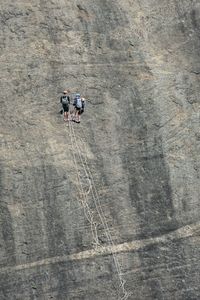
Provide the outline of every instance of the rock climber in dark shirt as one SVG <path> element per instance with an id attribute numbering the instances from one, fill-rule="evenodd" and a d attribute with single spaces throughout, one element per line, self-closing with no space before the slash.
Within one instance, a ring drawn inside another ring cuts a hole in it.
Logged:
<path id="1" fill-rule="evenodd" d="M 69 92 L 70 91 L 66 90 L 62 93 L 64 94 L 60 97 L 60 102 L 62 105 L 64 113 L 64 121 L 69 121 L 69 109 L 70 101 Z"/>

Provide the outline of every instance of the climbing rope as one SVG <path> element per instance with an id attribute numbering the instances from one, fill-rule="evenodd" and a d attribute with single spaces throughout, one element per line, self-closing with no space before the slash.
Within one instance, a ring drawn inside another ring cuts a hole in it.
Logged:
<path id="1" fill-rule="evenodd" d="M 78 165 L 74 151 L 72 151 L 74 165 L 75 165 L 77 179 L 78 185 L 77 185 L 80 197 L 79 198 L 79 202 L 80 200 L 83 207 L 85 216 L 88 221 L 90 225 L 93 238 L 95 242 L 95 244 L 98 244 L 98 240 L 97 227 L 95 222 L 94 221 L 93 211 L 90 208 L 88 204 L 88 195 L 90 191 L 91 187 L 86 191 L 84 191 L 83 185 L 81 179 L 80 173 L 78 167 Z M 72 133 L 71 130 L 72 127 L 69 123 L 70 134 L 71 144 L 73 145 L 74 143 L 73 138 L 74 138 Z"/>
<path id="2" fill-rule="evenodd" d="M 99 242 L 98 234 L 96 225 L 93 220 L 94 216 L 88 204 L 88 195 L 91 193 L 94 204 L 105 233 L 107 239 L 109 243 L 114 246 L 114 243 L 111 236 L 109 227 L 106 220 L 100 201 L 98 192 L 96 188 L 93 176 L 90 170 L 88 162 L 85 155 L 84 157 L 82 153 L 79 144 L 78 146 L 77 140 L 74 129 L 74 127 L 69 121 L 70 136 L 71 142 L 75 149 L 77 154 L 86 178 L 88 179 L 89 183 L 89 187 L 87 191 L 88 192 L 84 191 L 79 172 L 78 168 L 78 164 L 73 150 L 73 158 L 76 169 L 78 181 L 80 185 L 81 189 L 81 193 L 84 199 L 84 202 L 81 201 L 84 206 L 87 202 L 87 212 L 90 218 L 87 218 L 91 225 L 92 231 L 93 232 L 95 227 L 95 237 L 93 236 L 95 240 L 95 246 L 99 249 L 101 246 Z M 126 281 L 122 278 L 123 274 L 121 270 L 121 267 L 117 258 L 116 254 L 112 252 L 113 259 L 117 272 L 120 284 L 120 289 L 122 289 L 123 296 L 119 300 L 127 300 L 130 295 L 125 288 Z M 79 139 L 84 146 L 84 143 L 80 137 Z"/>

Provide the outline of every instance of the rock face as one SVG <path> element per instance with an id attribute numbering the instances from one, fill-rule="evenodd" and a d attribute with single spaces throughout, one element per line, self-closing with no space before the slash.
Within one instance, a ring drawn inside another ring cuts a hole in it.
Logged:
<path id="1" fill-rule="evenodd" d="M 152 299 L 179 300 L 200 299 L 200 237 L 200 203 L 199 167 L 200 161 L 199 101 L 200 87 L 200 0 L 145 0 L 139 1 L 119 0 L 65 0 L 1 1 L 0 63 L 1 89 L 1 161 L 0 240 L 0 300 L 54 299 L 59 300 L 105 300 L 128 299 L 137 300 Z M 59 113 L 59 96 L 66 87 L 73 93 L 79 91 L 87 98 L 87 105 L 81 124 L 71 123 L 67 127 Z"/>

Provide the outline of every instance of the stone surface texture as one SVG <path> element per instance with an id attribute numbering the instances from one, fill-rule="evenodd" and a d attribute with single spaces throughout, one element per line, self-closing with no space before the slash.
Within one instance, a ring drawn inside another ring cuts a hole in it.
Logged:
<path id="1" fill-rule="evenodd" d="M 16 1 L 0 0 L 0 62 L 1 122 L 0 241 L 0 300 L 7 300 L 126 300 L 195 300 L 200 299 L 200 134 L 199 125 L 200 109 L 200 0 L 50 0 Z M 79 91 L 88 101 L 80 125 L 72 122 L 67 126 L 59 113 L 60 108 L 59 99 L 62 91 L 68 87 L 72 93 Z"/>

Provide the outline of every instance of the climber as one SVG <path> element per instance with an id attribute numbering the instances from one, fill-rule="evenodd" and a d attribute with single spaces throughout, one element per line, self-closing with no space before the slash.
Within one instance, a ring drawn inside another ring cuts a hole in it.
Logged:
<path id="1" fill-rule="evenodd" d="M 65 90 L 63 93 L 63 94 L 60 98 L 60 102 L 62 105 L 62 106 L 64 113 L 64 121 L 69 121 L 69 112 L 68 114 L 69 110 L 70 100 L 69 94 L 69 90 Z"/>
<path id="2" fill-rule="evenodd" d="M 80 123 L 80 115 L 84 112 L 85 104 L 85 98 L 81 97 L 80 94 L 76 94 L 75 99 L 74 97 L 73 107 L 74 105 L 74 110 L 72 118 L 72 122 L 73 121 L 77 123 Z"/>

